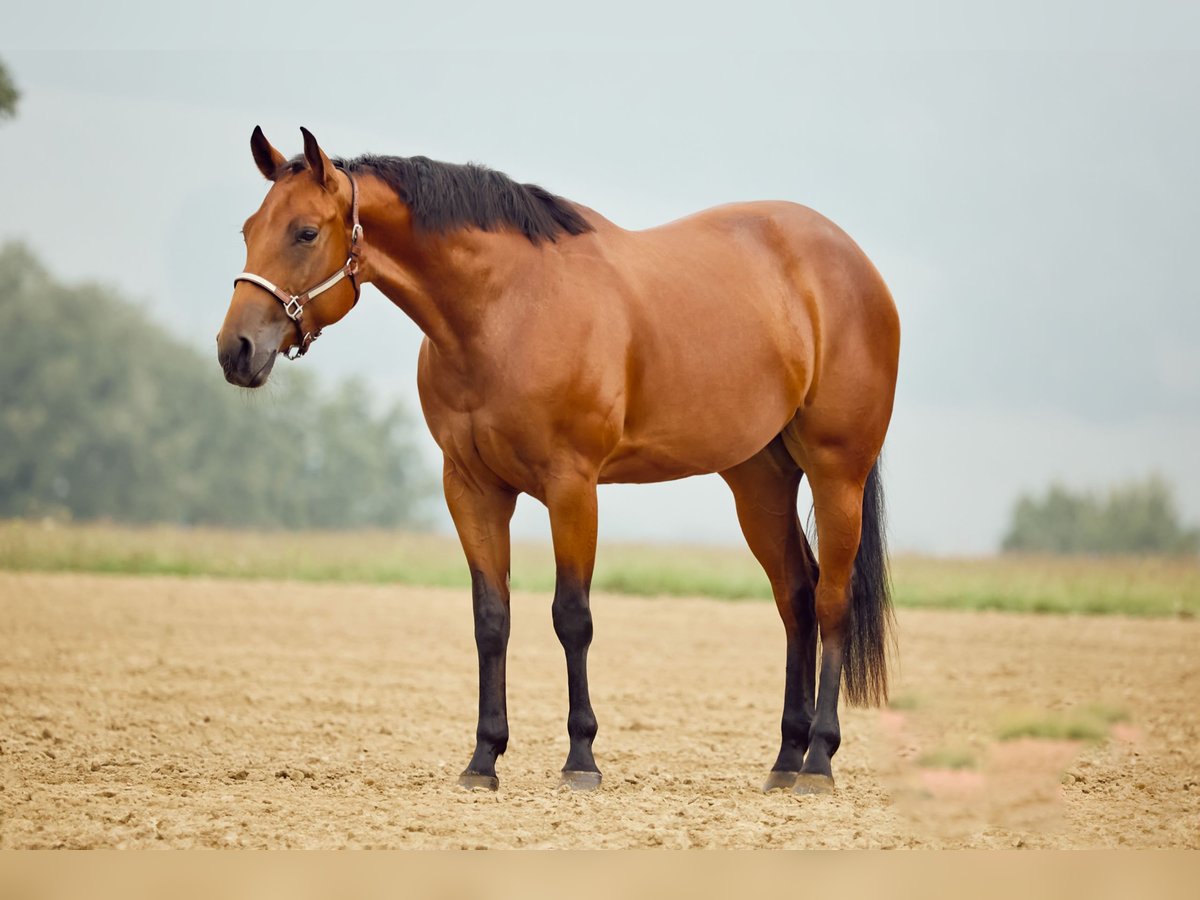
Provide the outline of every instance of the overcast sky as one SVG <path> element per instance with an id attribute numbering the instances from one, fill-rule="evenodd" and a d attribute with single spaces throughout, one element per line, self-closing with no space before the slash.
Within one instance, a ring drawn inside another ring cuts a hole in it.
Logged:
<path id="1" fill-rule="evenodd" d="M 244 257 L 238 229 L 267 189 L 249 157 L 248 138 L 255 123 L 286 154 L 300 151 L 299 125 L 310 127 L 330 154 L 388 153 L 482 162 L 587 204 L 625 227 L 647 227 L 726 201 L 778 197 L 811 205 L 844 226 L 874 260 L 896 296 L 904 327 L 900 382 L 886 465 L 894 547 L 945 554 L 994 550 L 1016 494 L 1058 480 L 1084 487 L 1159 471 L 1176 485 L 1186 517 L 1200 521 L 1200 282 L 1195 271 L 1200 232 L 1200 3 L 1005 3 L 1002 12 L 970 13 L 968 4 L 727 4 L 707 15 L 698 4 L 607 3 L 573 13 L 571 4 L 447 4 L 359 3 L 308 13 L 295 3 L 249 5 L 216 0 L 190 10 L 163 3 L 49 3 L 5 9 L 0 54 L 23 93 L 18 119 L 0 126 L 0 239 L 23 239 L 62 277 L 110 283 L 208 354 Z M 601 489 L 601 535 L 615 539 L 740 541 L 727 489 L 714 476 L 661 486 L 614 486 Z M 328 332 L 302 364 L 324 379 L 358 372 L 384 396 L 404 397 L 415 414 L 416 327 L 380 295 L 370 290 L 352 316 Z M 519 536 L 545 535 L 545 512 L 523 502 L 514 527 Z M 421 426 L 422 446 L 433 467 L 437 452 Z"/>

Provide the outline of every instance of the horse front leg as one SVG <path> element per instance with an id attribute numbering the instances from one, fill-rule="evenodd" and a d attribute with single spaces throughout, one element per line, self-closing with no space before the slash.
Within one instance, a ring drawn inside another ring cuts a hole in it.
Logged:
<path id="1" fill-rule="evenodd" d="M 496 486 L 482 486 L 473 480 L 464 479 L 453 464 L 447 459 L 444 470 L 444 485 L 447 504 L 455 525 L 471 572 L 474 627 L 479 669 L 479 699 L 475 749 L 469 764 L 459 778 L 459 784 L 466 788 L 498 789 L 499 781 L 495 769 L 496 760 L 506 750 L 509 734 L 506 704 L 506 653 L 510 627 L 509 577 L 510 557 L 509 524 L 515 507 L 516 492 Z"/>
<path id="2" fill-rule="evenodd" d="M 547 498 L 556 562 L 556 586 L 552 609 L 554 627 L 566 657 L 569 706 L 567 728 L 571 746 L 562 773 L 562 782 L 574 789 L 590 791 L 601 784 L 601 775 L 594 758 L 592 746 L 597 730 L 597 722 L 591 706 L 587 670 L 587 656 L 593 633 L 589 594 L 595 556 L 597 531 L 596 481 L 575 479 L 558 483 Z"/>

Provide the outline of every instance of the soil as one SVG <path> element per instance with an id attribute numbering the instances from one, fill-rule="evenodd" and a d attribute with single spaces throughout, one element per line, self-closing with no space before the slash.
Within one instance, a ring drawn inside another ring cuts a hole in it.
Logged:
<path id="1" fill-rule="evenodd" d="M 0 573 L 0 847 L 1117 847 L 1200 847 L 1200 621 L 900 611 L 892 709 L 843 711 L 835 794 L 817 797 L 759 790 L 777 749 L 783 678 L 783 631 L 770 604 L 596 596 L 591 675 L 603 785 L 593 793 L 575 793 L 557 783 L 567 748 L 565 671 L 545 595 L 515 596 L 508 680 L 512 740 L 499 766 L 500 792 L 464 791 L 455 782 L 473 746 L 476 676 L 469 597 L 459 591 L 216 580 Z M 1116 723 L 1092 740 L 998 740 L 1001 727 L 1021 717 L 1054 721 L 1098 703 Z"/>

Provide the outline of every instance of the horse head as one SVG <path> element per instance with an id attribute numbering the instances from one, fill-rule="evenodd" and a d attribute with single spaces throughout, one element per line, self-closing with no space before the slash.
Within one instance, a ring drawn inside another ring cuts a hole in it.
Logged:
<path id="1" fill-rule="evenodd" d="M 218 357 L 228 382 L 251 389 L 266 384 L 278 353 L 293 358 L 303 354 L 323 328 L 342 319 L 357 302 L 360 285 L 357 278 L 361 231 L 358 221 L 357 188 L 352 176 L 333 165 L 309 130 L 303 128 L 304 155 L 289 161 L 268 142 L 260 127 L 255 127 L 250 143 L 256 167 L 272 184 L 259 209 L 246 220 L 242 230 L 247 250 L 245 271 L 236 277 L 231 302 L 217 339 Z"/>

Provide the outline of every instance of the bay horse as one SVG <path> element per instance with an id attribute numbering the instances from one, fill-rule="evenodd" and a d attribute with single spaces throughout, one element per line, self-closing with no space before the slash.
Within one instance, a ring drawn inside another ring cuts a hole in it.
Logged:
<path id="1" fill-rule="evenodd" d="M 518 493 L 530 494 L 548 507 L 556 565 L 552 620 L 566 657 L 570 749 L 561 778 L 574 789 L 598 788 L 601 777 L 591 749 L 598 725 L 589 698 L 586 655 L 594 632 L 589 597 L 597 538 L 597 484 L 651 483 L 716 472 L 730 485 L 745 538 L 769 579 L 786 635 L 786 676 L 780 750 L 764 788 L 813 793 L 833 790 L 831 759 L 840 745 L 839 687 L 851 704 L 874 704 L 886 699 L 890 618 L 879 458 L 893 408 L 899 349 L 898 311 L 880 275 L 848 234 L 809 208 L 783 201 L 723 205 L 644 232 L 624 230 L 590 209 L 482 166 L 373 155 L 332 161 L 305 128 L 303 154 L 288 160 L 255 127 L 250 144 L 256 167 L 272 184 L 260 208 L 245 221 L 246 262 L 216 343 L 226 380 L 248 388 L 266 383 L 277 355 L 302 355 L 319 333 L 353 309 L 363 283 L 372 283 L 423 330 L 417 380 L 424 417 L 444 457 L 444 493 L 470 572 L 480 692 L 475 750 L 459 781 L 464 787 L 497 789 L 496 761 L 507 747 L 506 650 L 509 634 L 510 523 Z M 797 491 L 806 475 L 813 495 L 817 553 L 812 550 L 797 515 Z"/>

